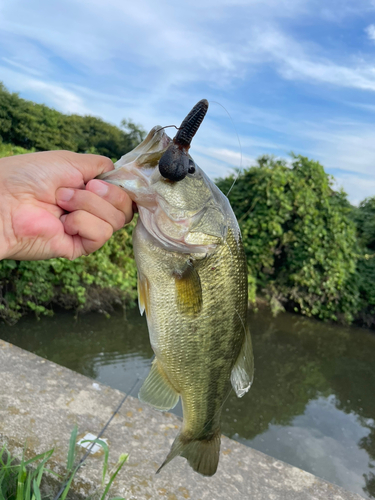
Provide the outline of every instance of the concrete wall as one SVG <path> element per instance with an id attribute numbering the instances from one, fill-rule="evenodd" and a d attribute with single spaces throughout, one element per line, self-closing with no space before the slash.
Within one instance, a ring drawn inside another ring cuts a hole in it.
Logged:
<path id="1" fill-rule="evenodd" d="M 128 499 L 195 500 L 235 500 L 239 499 L 266 500 L 351 500 L 363 498 L 324 481 L 310 474 L 223 437 L 218 473 L 211 478 L 205 478 L 193 472 L 184 459 L 179 457 L 173 460 L 158 476 L 155 471 L 165 458 L 181 423 L 177 417 L 169 413 L 159 413 L 130 396 L 103 436 L 109 441 L 111 466 L 115 465 L 121 453 L 129 453 L 130 457 L 115 482 L 109 497 L 122 496 Z M 123 397 L 122 393 L 16 347 L 0 340 L 0 444 L 7 442 L 11 453 L 21 453 L 26 441 L 29 457 L 55 447 L 54 459 L 50 467 L 63 473 L 66 460 L 69 440 L 72 429 L 77 423 L 80 437 L 89 432 L 96 435 L 100 431 Z M 81 469 L 74 484 L 75 497 L 84 498 L 96 491 L 101 479 L 103 457 L 99 454 L 88 458 L 86 466 Z M 49 485 L 56 490 L 57 486 L 53 481 Z"/>

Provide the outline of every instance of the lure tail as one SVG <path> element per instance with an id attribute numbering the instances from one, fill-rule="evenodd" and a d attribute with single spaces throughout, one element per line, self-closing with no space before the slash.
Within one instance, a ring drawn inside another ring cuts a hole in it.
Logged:
<path id="1" fill-rule="evenodd" d="M 159 473 L 163 467 L 169 463 L 172 459 L 179 455 L 186 458 L 193 470 L 205 476 L 211 476 L 215 474 L 218 466 L 220 446 L 220 431 L 217 431 L 212 437 L 204 439 L 187 439 L 182 432 L 177 436 L 166 459 L 156 473 Z"/>

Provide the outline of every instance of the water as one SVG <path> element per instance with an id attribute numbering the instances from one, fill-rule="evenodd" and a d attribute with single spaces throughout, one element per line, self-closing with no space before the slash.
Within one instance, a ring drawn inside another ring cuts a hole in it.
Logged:
<path id="1" fill-rule="evenodd" d="M 368 498 L 375 498 L 375 335 L 367 330 L 330 325 L 285 313 L 275 319 L 265 310 L 255 314 L 250 312 L 250 322 L 253 340 L 256 370 L 254 384 L 249 394 L 239 400 L 232 392 L 223 409 L 223 433 L 243 443 L 312 473 Z M 38 322 L 31 318 L 24 318 L 15 327 L 0 326 L 0 337 L 50 360 L 125 392 L 130 390 L 137 378 L 146 376 L 152 355 L 145 320 L 134 310 L 127 313 L 127 320 L 122 313 L 116 313 L 109 319 L 97 314 L 83 315 L 76 320 L 69 313 L 58 313 L 52 318 L 45 318 Z M 180 414 L 181 410 L 178 406 L 175 411 Z"/>

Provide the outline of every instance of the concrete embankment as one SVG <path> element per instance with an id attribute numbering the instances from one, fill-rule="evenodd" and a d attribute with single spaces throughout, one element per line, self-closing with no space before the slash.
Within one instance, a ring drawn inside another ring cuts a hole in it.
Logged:
<path id="1" fill-rule="evenodd" d="M 220 462 L 217 474 L 211 478 L 205 478 L 193 472 L 183 458 L 178 457 L 158 475 L 154 473 L 164 459 L 181 424 L 180 420 L 172 414 L 158 412 L 134 399 L 129 397 L 103 436 L 108 440 L 110 452 L 110 468 L 114 466 L 122 453 L 129 453 L 130 457 L 115 481 L 109 497 L 121 496 L 127 499 L 196 500 L 244 500 L 360 500 L 360 496 L 346 491 L 299 469 L 265 455 L 224 437 L 222 441 Z M 124 394 L 0 340 L 0 445 L 5 442 L 12 453 L 19 456 L 26 442 L 29 457 L 55 447 L 51 468 L 59 472 L 64 472 L 70 435 L 77 423 L 79 438 L 89 433 L 97 435 L 122 399 Z M 78 471 L 71 498 L 83 499 L 95 492 L 101 481 L 103 457 L 99 453 L 88 458 L 85 466 Z M 58 484 L 51 479 L 46 487 L 57 492 Z"/>

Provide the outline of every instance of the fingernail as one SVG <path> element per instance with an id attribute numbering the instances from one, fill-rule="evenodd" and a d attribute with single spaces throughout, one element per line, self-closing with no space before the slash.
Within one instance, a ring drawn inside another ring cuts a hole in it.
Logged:
<path id="1" fill-rule="evenodd" d="M 58 196 L 59 200 L 67 202 L 68 201 L 72 198 L 74 194 L 74 190 L 73 189 L 65 188 L 60 188 L 58 192 Z"/>
<path id="2" fill-rule="evenodd" d="M 64 223 L 67 217 L 67 214 L 65 214 L 61 216 L 60 219 L 61 222 Z"/>
<path id="3" fill-rule="evenodd" d="M 91 183 L 90 189 L 96 194 L 103 197 L 104 196 L 108 193 L 109 188 L 108 184 L 99 180 L 93 180 Z"/>

